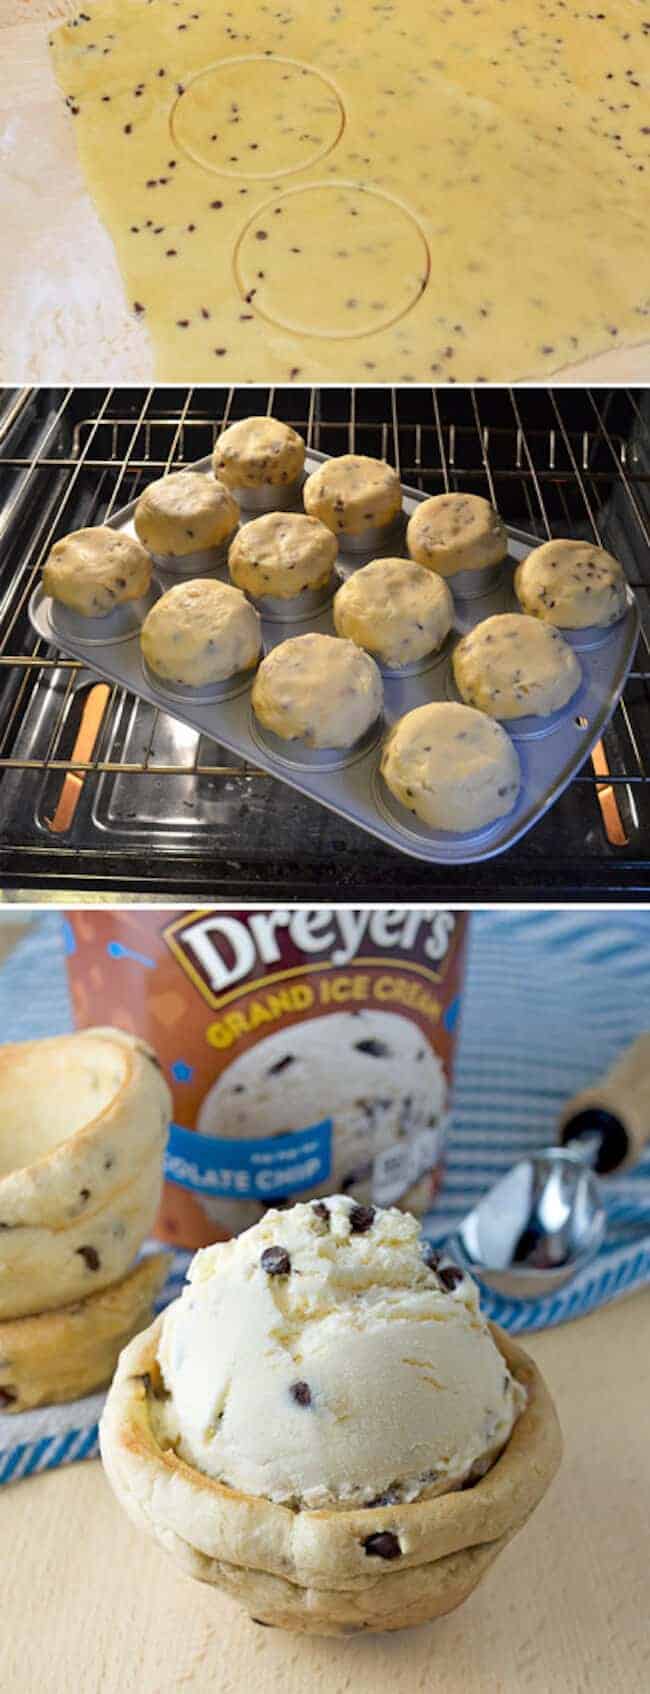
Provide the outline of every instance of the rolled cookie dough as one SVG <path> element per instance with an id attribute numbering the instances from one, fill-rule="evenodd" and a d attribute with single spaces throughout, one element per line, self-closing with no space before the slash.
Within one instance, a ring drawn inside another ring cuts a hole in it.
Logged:
<path id="1" fill-rule="evenodd" d="M 431 0 L 424 29 L 422 0 L 381 5 L 365 0 L 327 10 L 306 3 L 279 8 L 244 0 L 235 9 L 168 0 L 99 0 L 53 32 L 54 62 L 90 192 L 115 241 L 128 305 L 154 341 L 159 376 L 167 381 L 501 382 L 543 373 L 602 349 L 632 344 L 647 335 L 647 93 L 643 85 L 649 50 L 642 9 L 629 0 L 609 0 L 604 17 L 583 1 L 559 13 L 554 0 L 477 0 L 469 7 Z"/>
<path id="2" fill-rule="evenodd" d="M 440 577 L 410 561 L 394 558 L 373 561 L 352 574 L 336 593 L 333 609 L 334 622 L 338 634 L 352 640 L 390 667 L 397 667 L 414 662 L 440 648 L 452 626 L 454 613 L 451 594 Z"/>
<path id="3" fill-rule="evenodd" d="M 213 454 L 213 467 L 215 475 L 231 488 L 258 488 L 264 485 L 283 486 L 294 483 L 300 476 L 304 467 L 305 444 L 295 429 L 272 417 L 250 417 L 230 425 L 217 439 Z"/>
<path id="4" fill-rule="evenodd" d="M 397 472 L 386 462 L 359 455 L 348 454 L 327 461 L 307 479 L 303 492 L 304 505 L 307 512 L 321 520 L 333 533 L 352 536 L 361 534 L 364 530 L 389 526 L 400 513 L 402 502 L 402 490 Z"/>
<path id="5" fill-rule="evenodd" d="M 149 590 L 153 562 L 138 539 L 108 526 L 100 526 L 76 531 L 56 542 L 49 555 L 43 571 L 43 586 L 46 593 L 83 616 L 95 618 L 112 612 L 119 603 L 140 599 Z"/>
<path id="6" fill-rule="evenodd" d="M 150 1254 L 112 1286 L 57 1310 L 0 1323 L 0 1410 L 16 1413 L 39 1405 L 65 1403 L 100 1388 L 110 1381 L 122 1348 L 150 1322 L 153 1299 L 162 1287 L 170 1264 L 169 1254 Z"/>
<path id="7" fill-rule="evenodd" d="M 373 660 L 351 642 L 314 632 L 289 639 L 272 649 L 260 666 L 253 685 L 252 702 L 256 716 L 262 724 L 284 740 L 299 739 L 312 748 L 346 748 L 351 746 L 379 719 L 383 704 L 383 690 L 380 674 Z"/>
<path id="8" fill-rule="evenodd" d="M 199 687 L 208 683 L 225 680 L 252 667 L 257 660 L 262 646 L 260 616 L 238 589 L 216 580 L 196 578 L 176 585 L 166 592 L 151 609 L 143 623 L 140 638 L 143 655 L 150 669 L 164 681 Z"/>
<path id="9" fill-rule="evenodd" d="M 238 524 L 239 510 L 237 502 L 223 484 L 211 476 L 188 469 L 165 476 L 151 483 L 139 498 L 135 510 L 134 523 L 140 541 L 153 554 L 181 557 L 220 545 L 231 537 Z"/>
<path id="10" fill-rule="evenodd" d="M 307 589 L 315 589 L 329 582 L 337 554 L 337 542 L 330 530 L 316 519 L 300 513 L 271 512 L 252 521 L 241 528 L 230 548 L 228 562 L 230 576 L 237 587 L 257 597 L 272 596 L 288 600 Z"/>
<path id="11" fill-rule="evenodd" d="M 485 619 L 458 643 L 453 656 L 454 677 L 459 691 L 466 702 L 495 718 L 512 719 L 530 715 L 547 716 L 560 709 L 573 697 L 581 682 L 581 668 L 573 651 L 556 630 L 527 615 L 507 612 Z"/>
<path id="12" fill-rule="evenodd" d="M 480 829 L 511 811 L 518 795 L 521 778 L 517 751 L 504 729 L 482 713 L 452 702 L 437 702 L 414 709 L 396 722 L 383 747 L 380 771 L 387 786 L 400 803 L 430 827 L 444 831 L 467 832 Z"/>
<path id="13" fill-rule="evenodd" d="M 454 493 L 435 496 L 418 505 L 409 521 L 407 529 L 407 545 L 411 557 L 425 567 L 445 577 L 452 577 L 460 572 L 484 569 L 497 564 L 506 556 L 508 544 L 507 532 L 500 516 L 485 498 L 471 494 Z"/>
<path id="14" fill-rule="evenodd" d="M 614 623 L 624 614 L 627 605 L 626 580 L 622 567 L 614 557 L 599 547 L 577 540 L 551 540 L 533 550 L 517 568 L 514 579 L 515 592 L 524 611 L 558 628 L 577 629 L 592 626 L 605 627 Z"/>

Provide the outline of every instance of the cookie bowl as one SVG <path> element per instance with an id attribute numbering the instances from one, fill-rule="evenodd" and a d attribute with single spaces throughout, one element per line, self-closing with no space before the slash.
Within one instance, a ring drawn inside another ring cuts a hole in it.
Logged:
<path id="1" fill-rule="evenodd" d="M 493 1325 L 492 1334 L 507 1366 L 527 1392 L 527 1402 L 500 1457 L 481 1479 L 465 1489 L 407 1503 L 341 1510 L 293 1510 L 216 1482 L 179 1458 L 165 1432 L 165 1393 L 157 1361 L 160 1319 L 123 1351 L 100 1425 L 101 1454 L 113 1489 L 133 1522 L 154 1537 L 194 1578 L 220 1587 L 240 1602 L 256 1622 L 314 1634 L 345 1634 L 365 1630 L 392 1630 L 433 1619 L 459 1606 L 539 1503 L 560 1464 L 561 1436 L 554 1406 L 535 1364 L 518 1345 Z"/>
<path id="2" fill-rule="evenodd" d="M 69 1402 L 109 1384 L 120 1352 L 130 1339 L 151 1321 L 152 1303 L 164 1284 L 169 1266 L 169 1253 L 159 1252 L 143 1257 L 126 1275 L 109 1287 L 57 1310 L 0 1322 L 0 1411 L 13 1414 L 39 1406 Z"/>
<path id="3" fill-rule="evenodd" d="M 162 1159 L 170 1115 L 170 1094 L 154 1054 L 145 1044 L 118 1029 L 99 1028 L 64 1036 L 8 1045 L 0 1050 L 0 1320 L 44 1312 L 104 1289 L 126 1272 L 154 1219 L 162 1185 Z"/>

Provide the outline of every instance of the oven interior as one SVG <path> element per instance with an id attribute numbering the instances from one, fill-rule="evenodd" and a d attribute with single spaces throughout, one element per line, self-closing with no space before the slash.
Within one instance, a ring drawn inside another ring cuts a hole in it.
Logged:
<path id="1" fill-rule="evenodd" d="M 5 389 L 0 394 L 0 869 L 5 889 L 123 898 L 317 900 L 336 894 L 338 900 L 456 900 L 632 898 L 650 885 L 650 397 L 643 389 L 172 388 Z M 428 493 L 465 489 L 489 496 L 509 523 L 542 540 L 553 534 L 597 540 L 620 558 L 639 600 L 643 630 L 625 694 L 601 743 L 560 800 L 523 840 L 500 857 L 467 867 L 430 867 L 396 852 L 183 726 L 170 715 L 94 678 L 88 669 L 39 640 L 29 625 L 28 601 L 52 542 L 70 530 L 100 522 L 135 497 L 152 478 L 208 455 L 219 430 L 238 417 L 269 411 L 295 425 L 314 449 L 330 454 L 352 451 L 387 458 L 397 466 L 403 482 Z"/>

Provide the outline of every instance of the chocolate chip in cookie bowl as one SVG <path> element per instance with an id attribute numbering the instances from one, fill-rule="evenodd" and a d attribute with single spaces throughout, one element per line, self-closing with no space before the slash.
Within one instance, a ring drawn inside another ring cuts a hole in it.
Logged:
<path id="1" fill-rule="evenodd" d="M 364 1550 L 367 1556 L 389 1560 L 398 1559 L 401 1555 L 401 1549 L 398 1537 L 392 1532 L 387 1531 L 369 1535 L 363 1542 Z"/>
<path id="2" fill-rule="evenodd" d="M 511 1339 L 484 1322 L 475 1283 L 442 1256 L 432 1263 L 415 1218 L 399 1209 L 357 1204 L 339 1193 L 268 1213 L 244 1234 L 196 1253 L 181 1296 L 123 1353 L 99 1430 L 102 1454 L 111 1485 L 139 1526 L 169 1550 L 183 1545 L 183 1568 L 236 1597 L 252 1616 L 289 1630 L 328 1634 L 399 1628 L 436 1617 L 460 1604 L 543 1496 L 559 1464 L 561 1446 L 556 1414 L 536 1366 Z M 158 1369 L 167 1399 L 142 1395 L 142 1380 Z"/>
<path id="3" fill-rule="evenodd" d="M 117 1028 L 87 1028 L 71 1035 L 6 1045 L 0 1048 L 0 1215 L 3 1225 L 0 1258 L 0 1325 L 24 1319 L 34 1325 L 49 1313 L 67 1311 L 69 1327 L 73 1325 L 72 1305 L 113 1287 L 126 1275 L 154 1221 L 161 1191 L 163 1154 L 172 1107 L 167 1083 L 136 1040 Z M 63 1350 L 59 1354 L 61 1382 L 66 1380 Z M 19 1332 L 12 1330 L 12 1358 Z M 25 1382 L 18 1382 L 24 1404 Z"/>
<path id="4" fill-rule="evenodd" d="M 242 419 L 232 424 L 217 437 L 213 453 L 213 473 L 230 488 L 243 511 L 254 513 L 284 511 L 299 505 L 304 472 L 305 444 L 299 434 L 290 426 L 270 416 Z"/>

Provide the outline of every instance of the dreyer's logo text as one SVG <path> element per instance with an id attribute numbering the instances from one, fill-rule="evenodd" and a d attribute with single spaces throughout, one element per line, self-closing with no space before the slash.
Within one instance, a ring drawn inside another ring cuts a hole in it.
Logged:
<path id="1" fill-rule="evenodd" d="M 196 913 L 167 927 L 163 937 L 179 963 L 211 1006 L 219 1006 L 220 998 L 257 972 L 276 973 L 321 962 L 344 968 L 362 954 L 368 961 L 387 955 L 408 959 L 413 956 L 440 968 L 448 953 L 456 922 L 454 913 L 444 910 L 407 911 L 389 908 L 378 910 L 308 908 L 300 911 L 278 910 L 246 914 Z"/>

